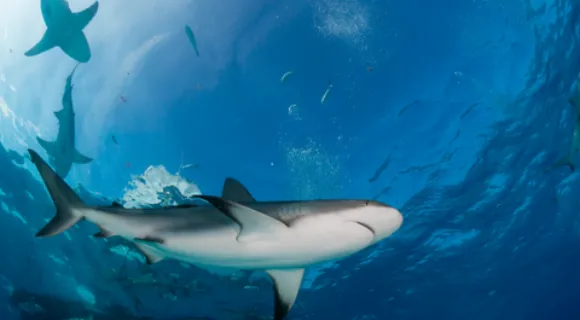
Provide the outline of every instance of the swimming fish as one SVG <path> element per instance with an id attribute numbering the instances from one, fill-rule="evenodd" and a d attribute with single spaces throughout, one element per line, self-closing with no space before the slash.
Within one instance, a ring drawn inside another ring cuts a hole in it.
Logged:
<path id="1" fill-rule="evenodd" d="M 285 73 L 282 76 L 280 81 L 282 82 L 280 83 L 284 83 L 284 82 L 289 76 L 293 74 L 293 71 L 289 71 Z"/>
<path id="2" fill-rule="evenodd" d="M 187 25 L 185 25 L 185 32 L 189 40 L 195 51 L 197 56 L 199 56 L 199 53 L 196 41 L 195 36 L 191 28 Z"/>
<path id="3" fill-rule="evenodd" d="M 99 3 L 95 2 L 89 7 L 82 11 L 74 13 L 70 9 L 68 1 L 64 0 L 41 0 L 40 3 L 42 15 L 47 28 L 41 40 L 30 49 L 23 54 L 28 57 L 37 55 L 56 47 L 60 47 L 65 54 L 79 62 L 85 63 L 89 61 L 91 57 L 91 53 L 88 41 L 83 31 L 97 13 L 99 7 Z"/>
<path id="4" fill-rule="evenodd" d="M 328 86 L 323 95 L 320 102 L 322 103 L 320 104 L 324 104 L 326 100 L 327 99 L 331 89 L 332 89 L 332 84 L 330 80 Z"/>
<path id="5" fill-rule="evenodd" d="M 192 197 L 208 203 L 171 206 L 156 208 L 126 209 L 119 204 L 108 206 L 89 206 L 52 169 L 35 151 L 29 149 L 30 158 L 36 167 L 53 200 L 56 211 L 55 217 L 37 233 L 36 237 L 50 237 L 64 232 L 83 219 L 98 225 L 101 231 L 94 236 L 102 238 L 119 236 L 133 243 L 146 258 L 147 263 L 152 264 L 167 258 L 202 266 L 265 271 L 273 281 L 274 297 L 274 320 L 283 320 L 294 304 L 298 294 L 306 267 L 347 257 L 382 241 L 400 228 L 404 218 L 398 210 L 380 202 L 371 200 L 349 200 L 257 201 L 239 181 L 229 178 L 225 180 L 221 196 L 197 195 Z"/>
<path id="6" fill-rule="evenodd" d="M 64 92 L 62 99 L 62 109 L 54 112 L 54 114 L 58 121 L 58 130 L 56 140 L 52 141 L 47 141 L 37 136 L 37 141 L 46 151 L 52 164 L 57 172 L 62 178 L 66 177 L 74 163 L 79 164 L 85 164 L 90 163 L 92 159 L 80 153 L 76 148 L 76 136 L 75 113 L 72 97 L 72 79 L 78 65 L 78 63 L 69 75 L 66 80 Z"/>

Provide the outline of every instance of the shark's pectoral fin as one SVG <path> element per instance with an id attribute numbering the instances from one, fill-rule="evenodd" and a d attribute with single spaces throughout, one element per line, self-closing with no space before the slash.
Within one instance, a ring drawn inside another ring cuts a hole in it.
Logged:
<path id="1" fill-rule="evenodd" d="M 73 162 L 80 164 L 85 164 L 91 162 L 93 159 L 83 155 L 77 150 L 75 150 L 74 159 L 73 157 Z"/>
<path id="2" fill-rule="evenodd" d="M 266 270 L 266 272 L 270 277 L 274 285 L 274 320 L 283 320 L 293 306 L 297 297 L 302 281 L 304 273 L 304 269 L 281 269 L 279 270 Z"/>
<path id="3" fill-rule="evenodd" d="M 69 56 L 75 60 L 81 63 L 85 63 L 89 61 L 91 57 L 90 47 L 88 41 L 86 37 L 82 31 L 78 31 L 69 37 L 58 44 L 61 49 Z"/>
<path id="4" fill-rule="evenodd" d="M 24 53 L 24 55 L 30 57 L 30 56 L 34 56 L 49 50 L 55 47 L 57 45 L 56 44 L 52 39 L 47 29 L 40 41 L 30 49 Z"/>
<path id="5" fill-rule="evenodd" d="M 95 1 L 91 6 L 84 10 L 76 13 L 74 13 L 74 22 L 75 26 L 81 30 L 85 28 L 94 17 L 95 16 L 97 12 L 99 7 L 99 3 Z"/>
<path id="6" fill-rule="evenodd" d="M 285 224 L 261 212 L 236 202 L 213 196 L 201 195 L 194 196 L 196 197 L 205 200 L 231 218 L 240 225 L 240 233 L 237 239 L 242 242 L 259 235 L 282 232 L 286 231 L 288 228 Z"/>
<path id="7" fill-rule="evenodd" d="M 40 145 L 41 147 L 45 149 L 49 156 L 54 156 L 58 154 L 58 147 L 57 143 L 53 141 L 54 142 L 47 141 L 39 137 L 37 137 L 37 141 Z"/>
<path id="8" fill-rule="evenodd" d="M 164 257 L 154 252 L 154 250 L 150 248 L 146 245 L 145 244 L 135 243 L 135 245 L 143 255 L 145 258 L 147 264 L 150 265 L 158 262 L 162 260 L 163 260 Z"/>
<path id="9" fill-rule="evenodd" d="M 250 203 L 256 201 L 255 199 L 243 184 L 241 184 L 238 180 L 231 178 L 227 178 L 224 183 L 222 194 L 222 198 L 228 200 L 233 201 Z"/>

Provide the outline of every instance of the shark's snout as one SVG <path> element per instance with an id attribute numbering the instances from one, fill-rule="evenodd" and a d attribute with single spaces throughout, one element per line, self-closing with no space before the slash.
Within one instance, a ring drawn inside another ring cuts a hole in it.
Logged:
<path id="1" fill-rule="evenodd" d="M 402 214 L 396 209 L 386 204 L 376 201 L 366 201 L 366 205 L 356 216 L 354 221 L 368 228 L 373 231 L 375 238 L 375 243 L 380 241 L 390 236 L 399 229 L 402 224 L 403 220 Z"/>

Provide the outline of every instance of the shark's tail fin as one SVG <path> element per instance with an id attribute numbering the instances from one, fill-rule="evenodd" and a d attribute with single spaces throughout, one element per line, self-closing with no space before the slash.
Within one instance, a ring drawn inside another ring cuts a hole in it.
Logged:
<path id="1" fill-rule="evenodd" d="M 573 158 L 571 153 L 562 158 L 555 164 L 551 167 L 550 166 L 549 170 L 552 170 L 556 168 L 564 166 L 568 166 L 573 173 L 575 170 L 575 166 L 573 162 Z"/>
<path id="2" fill-rule="evenodd" d="M 56 208 L 56 216 L 35 235 L 38 237 L 47 237 L 59 234 L 74 226 L 77 222 L 83 218 L 78 209 L 86 208 L 87 206 L 65 181 L 59 176 L 55 172 L 35 151 L 29 149 L 30 158 L 35 165 L 41 176 L 47 188 Z"/>

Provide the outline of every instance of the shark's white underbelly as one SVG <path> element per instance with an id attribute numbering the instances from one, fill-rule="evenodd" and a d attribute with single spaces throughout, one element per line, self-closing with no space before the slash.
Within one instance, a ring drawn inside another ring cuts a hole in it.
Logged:
<path id="1" fill-rule="evenodd" d="M 239 228 L 235 227 L 208 232 L 199 232 L 165 237 L 163 245 L 155 246 L 160 254 L 169 258 L 206 266 L 226 267 L 246 269 L 297 268 L 331 260 L 343 258 L 365 248 L 374 241 L 374 236 L 372 231 L 354 222 L 342 221 L 334 217 L 310 218 L 288 228 L 286 232 L 270 233 L 266 232 L 253 234 L 245 237 L 243 241 L 238 240 Z"/>

